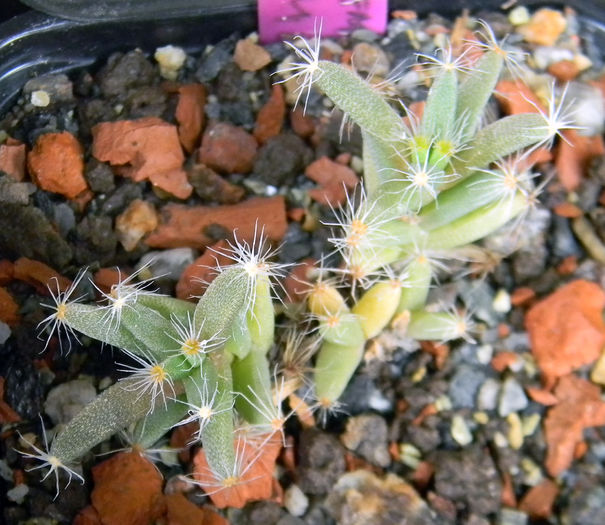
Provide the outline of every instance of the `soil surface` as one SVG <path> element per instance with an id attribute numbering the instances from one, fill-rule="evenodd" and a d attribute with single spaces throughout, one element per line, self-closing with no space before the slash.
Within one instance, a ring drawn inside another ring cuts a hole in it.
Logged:
<path id="1" fill-rule="evenodd" d="M 116 436 L 83 459 L 84 486 L 75 480 L 56 497 L 53 475 L 41 482 L 43 472 L 18 452 L 26 447 L 19 435 L 42 444 L 41 420 L 50 433 L 121 375 L 114 366 L 118 352 L 82 337 L 79 344 L 38 335 L 37 325 L 49 314 L 42 306 L 50 301 L 47 285 L 74 278 L 83 267 L 98 287 L 107 290 L 121 272 L 130 273 L 149 260 L 160 291 L 186 299 L 200 294 L 205 264 L 215 264 L 206 247 L 219 247 L 237 231 L 242 238 L 253 236 L 256 219 L 279 249 L 279 262 L 308 264 L 331 252 L 329 228 L 322 226 L 361 179 L 361 136 L 354 126 L 341 135 L 341 116 L 320 93 L 312 91 L 305 111 L 295 106 L 295 83 L 274 84 L 290 52 L 284 44 L 258 45 L 253 36 L 234 34 L 195 57 L 164 49 L 179 66 L 132 49 L 104 58 L 95 70 L 34 78 L 27 83 L 11 111 L 0 119 L 0 492 L 2 517 L 7 524 L 192 523 L 332 524 L 605 524 L 605 403 L 601 400 L 605 383 L 605 327 L 601 318 L 605 299 L 605 166 L 603 140 L 603 59 L 573 11 L 524 10 L 479 14 L 500 38 L 526 52 L 530 88 L 511 81 L 501 83 L 490 108 L 495 116 L 527 111 L 527 99 L 538 101 L 553 78 L 574 102 L 582 132 L 571 131 L 534 167 L 545 186 L 541 202 L 513 242 L 507 232 L 483 241 L 488 255 L 482 265 L 453 264 L 431 292 L 430 303 L 468 306 L 477 321 L 475 340 L 446 345 L 408 340 L 389 330 L 368 345 L 364 361 L 343 396 L 343 411 L 313 426 L 297 415 L 288 422 L 285 448 L 278 457 L 272 498 L 237 509 L 217 510 L 203 492 L 182 482 L 197 449 L 155 454 L 157 471 L 135 461 L 116 467 L 102 454 L 129 446 Z M 395 12 L 386 37 L 362 29 L 343 39 L 324 39 L 323 57 L 354 66 L 360 74 L 387 81 L 388 93 L 410 107 L 426 98 L 427 80 L 415 66 L 415 53 L 433 54 L 449 37 L 456 43 L 472 37 L 473 19 L 465 16 L 453 21 L 434 15 L 419 20 L 412 12 Z M 138 474 L 147 480 L 151 496 L 126 513 L 132 521 L 112 521 L 107 507 L 127 505 L 107 490 L 124 490 Z M 186 435 L 174 430 L 169 443 L 176 447 L 186 442 Z M 81 293 L 93 301 L 96 289 L 86 282 Z M 288 279 L 291 301 L 300 300 Z M 102 471 L 109 472 L 111 483 L 102 483 Z"/>

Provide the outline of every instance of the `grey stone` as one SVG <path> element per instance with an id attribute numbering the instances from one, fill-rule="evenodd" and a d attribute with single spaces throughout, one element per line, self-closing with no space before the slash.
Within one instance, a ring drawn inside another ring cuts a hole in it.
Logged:
<path id="1" fill-rule="evenodd" d="M 460 365 L 456 371 L 450 382 L 448 393 L 454 408 L 473 408 L 475 405 L 475 397 L 479 388 L 485 379 L 485 374 L 481 369 L 467 365 Z"/>
<path id="2" fill-rule="evenodd" d="M 298 451 L 299 461 L 299 479 L 298 483 L 303 492 L 316 495 L 325 494 L 331 491 L 333 486 L 345 470 L 344 449 L 334 437 L 315 428 L 310 428 L 303 431 L 300 438 L 300 443 Z"/>
<path id="3" fill-rule="evenodd" d="M 31 79 L 26 82 L 23 88 L 23 93 L 27 96 L 28 100 L 33 92 L 38 91 L 43 91 L 48 94 L 51 104 L 63 102 L 70 102 L 74 100 L 73 93 L 73 84 L 65 74 L 50 74 L 48 75 L 42 75 Z"/>
<path id="4" fill-rule="evenodd" d="M 387 425 L 385 420 L 380 416 L 373 414 L 366 414 L 354 417 L 348 419 L 345 432 L 341 436 L 341 441 L 348 449 L 353 451 L 372 464 L 382 467 L 387 467 L 391 462 L 390 454 L 388 450 L 387 431 Z"/>
<path id="5" fill-rule="evenodd" d="M 481 516 L 499 511 L 500 505 L 500 498 L 502 486 L 499 474 L 488 450 L 480 444 L 473 444 L 460 451 L 438 451 L 428 458 L 435 467 L 435 489 L 437 494 L 450 500 L 462 507 Z"/>
<path id="6" fill-rule="evenodd" d="M 189 248 L 176 248 L 167 250 L 149 252 L 142 256 L 139 262 L 136 266 L 137 270 L 146 265 L 147 265 L 151 273 L 154 278 L 162 278 L 176 281 L 179 279 L 185 268 L 195 260 L 195 253 L 193 249 Z"/>
<path id="7" fill-rule="evenodd" d="M 501 417 L 505 417 L 511 413 L 520 411 L 526 408 L 528 404 L 528 399 L 522 387 L 514 377 L 508 377 L 503 383 L 500 393 L 500 397 L 498 405 L 498 412 Z"/>
<path id="8" fill-rule="evenodd" d="M 88 404 L 96 398 L 97 394 L 91 378 L 82 378 L 60 384 L 49 391 L 44 406 L 45 411 L 49 416 L 55 425 L 67 423 Z"/>
<path id="9" fill-rule="evenodd" d="M 300 137 L 292 133 L 282 133 L 268 140 L 258 151 L 253 170 L 254 175 L 265 183 L 277 186 L 292 184 L 296 176 L 302 172 L 313 159 L 313 154 L 311 150 Z"/>

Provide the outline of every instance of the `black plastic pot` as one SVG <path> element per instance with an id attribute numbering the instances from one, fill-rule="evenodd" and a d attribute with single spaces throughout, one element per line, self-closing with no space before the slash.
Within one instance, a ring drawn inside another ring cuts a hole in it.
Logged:
<path id="1" fill-rule="evenodd" d="M 0 15 L 0 59 L 0 114 L 5 112 L 25 82 L 33 76 L 48 73 L 66 72 L 89 66 L 116 51 L 140 48 L 148 52 L 169 43 L 183 47 L 189 51 L 195 51 L 238 30 L 243 34 L 255 30 L 257 21 L 256 4 L 255 0 L 177 0 L 170 2 L 155 0 L 99 0 L 93 3 L 86 0 L 25 0 L 38 6 L 42 4 L 47 11 L 73 17 L 78 15 L 85 20 L 71 20 L 28 9 L 14 0 L 4 0 Z M 453 17 L 467 7 L 475 12 L 500 9 L 501 0 L 391 0 L 390 8 L 413 9 L 421 15 L 434 12 Z M 576 0 L 568 3 L 577 10 L 584 25 L 582 36 L 591 40 L 596 47 L 605 48 L 605 3 L 601 0 Z M 562 3 L 542 0 L 526 1 L 527 6 L 551 5 L 561 7 Z M 87 11 L 82 9 L 82 5 L 90 5 Z M 158 11 L 158 6 L 169 5 Z"/>

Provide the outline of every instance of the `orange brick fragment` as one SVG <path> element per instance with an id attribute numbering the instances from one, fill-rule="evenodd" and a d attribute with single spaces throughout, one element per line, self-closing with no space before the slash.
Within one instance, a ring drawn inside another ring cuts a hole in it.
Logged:
<path id="1" fill-rule="evenodd" d="M 157 504 L 161 502 L 163 481 L 161 475 L 153 464 L 136 452 L 121 452 L 96 466 L 92 470 L 94 481 L 94 488 L 91 495 L 92 504 L 98 513 L 104 525 L 141 525 L 153 522 L 158 515 Z"/>
<path id="2" fill-rule="evenodd" d="M 568 130 L 562 133 L 566 140 L 561 140 L 557 148 L 555 159 L 555 165 L 558 177 L 563 186 L 569 191 L 575 190 L 581 182 L 592 159 L 605 154 L 605 144 L 601 135 L 590 137 L 582 136 L 575 130 Z"/>
<path id="3" fill-rule="evenodd" d="M 11 408 L 4 400 L 4 392 L 5 378 L 0 375 L 0 423 L 2 424 L 20 422 L 21 418 L 18 413 Z"/>
<path id="4" fill-rule="evenodd" d="M 12 262 L 7 259 L 0 259 L 0 286 L 6 285 L 13 280 L 14 276 L 14 266 Z"/>
<path id="5" fill-rule="evenodd" d="M 566 19 L 560 11 L 546 8 L 542 8 L 535 12 L 528 23 L 520 27 L 517 31 L 524 36 L 525 41 L 535 44 L 545 46 L 553 46 L 565 29 L 567 24 Z"/>
<path id="6" fill-rule="evenodd" d="M 217 513 L 210 509 L 205 507 L 199 507 L 192 503 L 181 493 L 167 494 L 164 498 L 166 506 L 166 511 L 167 525 L 229 525 L 228 521 Z"/>
<path id="7" fill-rule="evenodd" d="M 533 519 L 548 519 L 552 513 L 552 507 L 558 494 L 558 487 L 553 481 L 546 479 L 537 485 L 531 488 L 523 497 L 519 505 L 519 509 L 528 514 Z"/>
<path id="8" fill-rule="evenodd" d="M 80 511 L 75 517 L 72 525 L 103 525 L 100 518 L 98 513 L 91 504 Z"/>
<path id="9" fill-rule="evenodd" d="M 551 406 L 557 403 L 557 399 L 555 395 L 551 392 L 540 388 L 531 387 L 527 387 L 526 390 L 529 396 L 532 400 L 545 406 Z"/>
<path id="10" fill-rule="evenodd" d="M 233 261 L 220 252 L 228 247 L 227 242 L 222 240 L 208 248 L 202 255 L 185 268 L 176 286 L 176 294 L 179 299 L 188 300 L 195 300 L 203 294 L 208 286 L 217 274 L 215 268 L 219 265 L 226 265 Z"/>
<path id="11" fill-rule="evenodd" d="M 558 80 L 562 82 L 569 82 L 577 77 L 580 72 L 578 65 L 572 60 L 562 60 L 552 64 L 548 68 L 548 72 Z"/>
<path id="12" fill-rule="evenodd" d="M 155 117 L 150 117 L 128 121 L 104 122 L 96 125 L 92 128 L 93 140 L 92 154 L 97 159 L 117 167 L 116 171 L 121 175 L 131 178 L 135 181 L 149 180 L 154 186 L 179 198 L 185 199 L 190 196 L 193 190 L 187 179 L 186 173 L 183 169 L 184 156 L 181 147 L 176 126 Z"/>
<path id="13" fill-rule="evenodd" d="M 273 472 L 276 460 L 282 447 L 281 439 L 276 438 L 270 440 L 263 445 L 262 449 L 258 450 L 248 442 L 241 441 L 234 445 L 240 454 L 242 473 L 241 478 L 235 479 L 228 478 L 223 484 L 216 480 L 210 471 L 203 449 L 199 450 L 196 454 L 193 461 L 194 466 L 193 475 L 195 479 L 208 494 L 215 506 L 219 508 L 231 507 L 242 508 L 248 501 L 264 500 L 270 498 L 273 493 Z"/>
<path id="14" fill-rule="evenodd" d="M 525 322 L 530 338 L 532 352 L 545 380 L 547 386 L 554 384 L 554 380 L 584 365 L 591 363 L 597 359 L 605 342 L 605 324 L 602 318 L 602 311 L 605 304 L 605 293 L 597 284 L 582 280 L 578 280 L 567 284 L 532 307 L 527 313 Z"/>
<path id="15" fill-rule="evenodd" d="M 333 206 L 337 206 L 345 202 L 346 198 L 347 190 L 352 190 L 360 181 L 355 173 L 351 168 L 342 165 L 324 156 L 308 165 L 305 171 L 305 175 L 320 185 L 320 188 L 315 188 L 309 191 L 311 198 L 322 204 L 329 204 Z"/>
<path id="16" fill-rule="evenodd" d="M 573 274 L 576 270 L 578 266 L 577 257 L 572 255 L 563 259 L 560 264 L 556 268 L 558 274 L 563 276 Z"/>
<path id="17" fill-rule="evenodd" d="M 14 278 L 26 282 L 35 287 L 38 293 L 48 295 L 48 288 L 49 286 L 56 291 L 58 285 L 59 291 L 65 291 L 71 284 L 71 280 L 61 275 L 50 267 L 42 262 L 22 257 L 14 262 Z"/>
<path id="18" fill-rule="evenodd" d="M 511 476 L 508 472 L 502 472 L 502 484 L 501 501 L 503 506 L 508 507 L 515 508 L 517 505 L 517 501 L 515 493 L 514 487 Z"/>
<path id="19" fill-rule="evenodd" d="M 178 132 L 179 138 L 183 147 L 188 153 L 192 153 L 198 145 L 204 123 L 204 109 L 206 102 L 206 91 L 204 85 L 195 83 L 180 86 L 178 90 L 178 103 L 174 114 L 178 124 Z"/>
<path id="20" fill-rule="evenodd" d="M 512 365 L 518 361 L 519 355 L 513 352 L 505 351 L 498 353 L 492 358 L 491 363 L 492 368 L 498 372 L 502 372 Z"/>
<path id="21" fill-rule="evenodd" d="M 553 209 L 554 213 L 562 217 L 569 218 L 575 218 L 580 217 L 583 213 L 582 209 L 575 205 L 566 201 L 556 205 Z"/>
<path id="22" fill-rule="evenodd" d="M 10 139 L 8 139 L 5 144 L 0 145 L 0 171 L 3 171 L 16 181 L 22 181 L 25 179 L 26 161 L 26 145 L 20 142 Z"/>
<path id="23" fill-rule="evenodd" d="M 259 144 L 263 144 L 269 139 L 279 134 L 281 130 L 286 112 L 285 100 L 282 86 L 278 84 L 274 84 L 272 90 L 270 98 L 260 110 L 257 116 L 256 122 L 253 134 Z"/>
<path id="24" fill-rule="evenodd" d="M 105 293 L 109 293 L 112 287 L 117 284 L 125 278 L 124 274 L 120 272 L 117 268 L 113 267 L 111 268 L 101 268 L 96 272 L 94 273 L 93 278 L 94 284 L 101 290 Z"/>
<path id="25" fill-rule="evenodd" d="M 560 379 L 554 392 L 558 402 L 554 407 L 549 410 L 544 422 L 544 436 L 548 447 L 545 465 L 548 472 L 552 477 L 557 476 L 567 469 L 573 461 L 576 448 L 583 440 L 583 429 L 591 427 L 605 425 L 605 403 L 601 399 L 601 392 L 599 387 L 574 375 L 568 375 Z"/>
<path id="26" fill-rule="evenodd" d="M 29 171 L 35 183 L 41 188 L 47 191 L 60 194 L 70 199 L 74 198 L 79 194 L 87 189 L 87 185 L 84 175 L 83 149 L 77 139 L 69 132 L 41 134 L 27 158 Z"/>
<path id="27" fill-rule="evenodd" d="M 18 312 L 19 306 L 12 296 L 4 287 L 0 287 L 0 321 L 1 321 L 11 326 L 18 324 L 20 317 Z"/>
<path id="28" fill-rule="evenodd" d="M 211 244 L 215 241 L 205 231 L 210 226 L 223 228 L 227 237 L 236 229 L 238 238 L 251 242 L 257 229 L 264 227 L 264 233 L 270 240 L 277 241 L 281 240 L 287 229 L 287 223 L 284 198 L 280 196 L 266 198 L 253 198 L 234 205 L 224 205 L 216 207 L 204 206 L 189 207 L 178 204 L 168 204 L 162 210 L 162 221 L 158 228 L 145 239 L 146 244 L 152 247 L 167 248 L 184 247 L 201 248 Z"/>
<path id="29" fill-rule="evenodd" d="M 534 113 L 539 110 L 536 108 L 544 109 L 535 93 L 524 83 L 520 81 L 506 80 L 502 80 L 497 83 L 494 94 L 502 109 L 502 111 L 508 115 L 514 115 L 524 113 Z"/>
<path id="30" fill-rule="evenodd" d="M 535 291 L 528 287 L 519 287 L 512 292 L 511 299 L 511 304 L 514 306 L 520 306 L 525 304 L 535 297 Z"/>

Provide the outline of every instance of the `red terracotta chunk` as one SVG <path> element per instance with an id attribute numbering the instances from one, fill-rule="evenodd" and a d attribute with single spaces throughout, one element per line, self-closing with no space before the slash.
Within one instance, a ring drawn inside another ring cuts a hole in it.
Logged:
<path id="1" fill-rule="evenodd" d="M 512 115 L 524 113 L 534 113 L 538 111 L 537 107 L 543 109 L 543 108 L 538 98 L 532 90 L 524 83 L 520 81 L 504 80 L 498 82 L 494 93 L 503 111 L 508 115 Z"/>
<path id="2" fill-rule="evenodd" d="M 605 154 L 605 145 L 601 135 L 590 137 L 582 136 L 575 130 L 567 130 L 563 134 L 566 140 L 561 140 L 557 148 L 555 163 L 558 178 L 567 191 L 574 191 L 580 184 L 591 160 L 595 157 L 600 156 Z"/>
<path id="3" fill-rule="evenodd" d="M 167 525 L 229 525 L 228 521 L 217 513 L 209 508 L 205 507 L 200 507 L 189 501 L 182 493 L 168 494 L 164 498 L 166 509 Z"/>
<path id="4" fill-rule="evenodd" d="M 203 294 L 209 284 L 217 274 L 215 268 L 219 265 L 228 265 L 234 261 L 219 252 L 229 247 L 226 241 L 220 241 L 207 249 L 204 253 L 188 266 L 184 270 L 176 286 L 176 294 L 179 299 L 188 300 L 195 300 Z"/>
<path id="5" fill-rule="evenodd" d="M 244 71 L 256 71 L 267 65 L 271 62 L 271 56 L 264 48 L 258 45 L 248 38 L 237 41 L 234 56 L 234 62 Z"/>
<path id="6" fill-rule="evenodd" d="M 254 136 L 259 144 L 263 144 L 272 137 L 278 135 L 282 128 L 283 123 L 286 111 L 285 100 L 283 90 L 280 84 L 273 84 L 272 91 L 270 98 L 260 110 L 257 117 L 254 132 Z"/>
<path id="7" fill-rule="evenodd" d="M 583 432 L 585 428 L 605 425 L 605 403 L 601 399 L 601 388 L 572 374 L 560 379 L 554 392 L 559 402 L 549 410 L 544 422 L 544 435 L 548 447 L 545 465 L 549 474 L 554 477 L 559 475 L 571 465 L 578 446 L 583 442 Z"/>
<path id="8" fill-rule="evenodd" d="M 26 282 L 35 287 L 38 293 L 48 295 L 49 285 L 56 294 L 57 286 L 60 291 L 64 291 L 73 283 L 68 278 L 64 277 L 47 265 L 39 261 L 21 257 L 14 264 L 14 278 Z"/>
<path id="9" fill-rule="evenodd" d="M 206 90 L 202 84 L 189 84 L 181 86 L 178 90 L 179 96 L 175 113 L 175 117 L 178 123 L 178 130 L 179 138 L 183 147 L 188 153 L 192 153 L 197 146 L 204 124 L 204 109 L 206 101 Z"/>
<path id="10" fill-rule="evenodd" d="M 12 326 L 18 324 L 20 317 L 18 313 L 19 306 L 9 292 L 4 288 L 0 286 L 0 321 Z"/>
<path id="11" fill-rule="evenodd" d="M 13 280 L 14 276 L 14 264 L 7 259 L 0 259 L 0 286 L 6 285 Z"/>
<path id="12" fill-rule="evenodd" d="M 567 284 L 532 307 L 527 313 L 525 323 L 531 340 L 531 349 L 547 385 L 552 385 L 555 379 L 568 374 L 579 367 L 593 362 L 599 357 L 605 341 L 605 324 L 602 318 L 602 311 L 605 304 L 605 293 L 597 284 L 582 280 L 578 280 Z"/>
<path id="13" fill-rule="evenodd" d="M 93 141 L 92 154 L 96 159 L 120 167 L 115 171 L 136 181 L 149 180 L 155 186 L 179 198 L 185 199 L 191 195 L 193 189 L 187 180 L 186 172 L 182 168 L 184 157 L 180 144 L 176 127 L 158 118 L 151 117 L 130 121 L 105 122 L 92 127 Z"/>
<path id="14" fill-rule="evenodd" d="M 358 184 L 359 180 L 354 171 L 350 168 L 334 161 L 324 156 L 310 164 L 305 171 L 305 175 L 320 185 L 320 188 L 315 188 L 309 191 L 309 195 L 316 201 L 322 204 L 329 204 L 333 206 L 337 206 L 345 202 L 346 198 L 347 190 L 352 190 Z"/>
<path id="15" fill-rule="evenodd" d="M 27 158 L 29 171 L 35 183 L 41 188 L 47 191 L 60 194 L 70 199 L 74 198 L 88 188 L 84 176 L 83 150 L 77 139 L 69 131 L 60 133 L 48 133 L 39 137 Z"/>
<path id="16" fill-rule="evenodd" d="M 300 107 L 298 107 L 290 113 L 290 124 L 294 132 L 298 135 L 303 138 L 307 138 L 313 135 L 315 131 L 315 124 L 313 119 L 310 115 L 305 115 L 304 110 Z"/>
<path id="17" fill-rule="evenodd" d="M 135 452 L 122 452 L 101 463 L 93 468 L 94 488 L 91 495 L 91 500 L 104 525 L 142 525 L 154 522 L 158 513 L 157 504 L 162 496 L 162 476 L 153 464 Z"/>
<path id="18" fill-rule="evenodd" d="M 251 172 L 257 149 L 257 143 L 253 136 L 240 127 L 225 123 L 215 123 L 206 129 L 202 138 L 202 143 L 199 153 L 199 161 L 220 172 L 227 173 L 246 173 Z"/>
<path id="19" fill-rule="evenodd" d="M 557 79 L 562 82 L 568 82 L 572 80 L 577 77 L 580 72 L 578 65 L 572 60 L 562 60 L 552 64 L 548 68 L 548 72 Z"/>
<path id="20" fill-rule="evenodd" d="M 268 198 L 254 198 L 235 205 L 224 205 L 216 207 L 203 206 L 189 207 L 177 204 L 166 205 L 162 210 L 162 222 L 159 227 L 146 238 L 145 242 L 151 247 L 162 248 L 188 247 L 201 248 L 213 243 L 213 239 L 204 232 L 210 226 L 220 226 L 230 233 L 236 229 L 238 238 L 249 242 L 253 240 L 257 221 L 259 228 L 264 226 L 265 235 L 270 239 L 276 241 L 280 240 L 286 232 L 287 223 L 284 198 L 280 196 Z"/>
<path id="21" fill-rule="evenodd" d="M 552 507 L 558 494 L 558 487 L 553 481 L 546 479 L 529 490 L 524 496 L 518 508 L 523 511 L 533 519 L 548 519 L 552 512 Z"/>
<path id="22" fill-rule="evenodd" d="M 8 138 L 5 144 L 0 145 L 0 171 L 4 172 L 17 181 L 23 181 L 25 177 L 26 161 L 26 145 L 17 141 Z"/>

